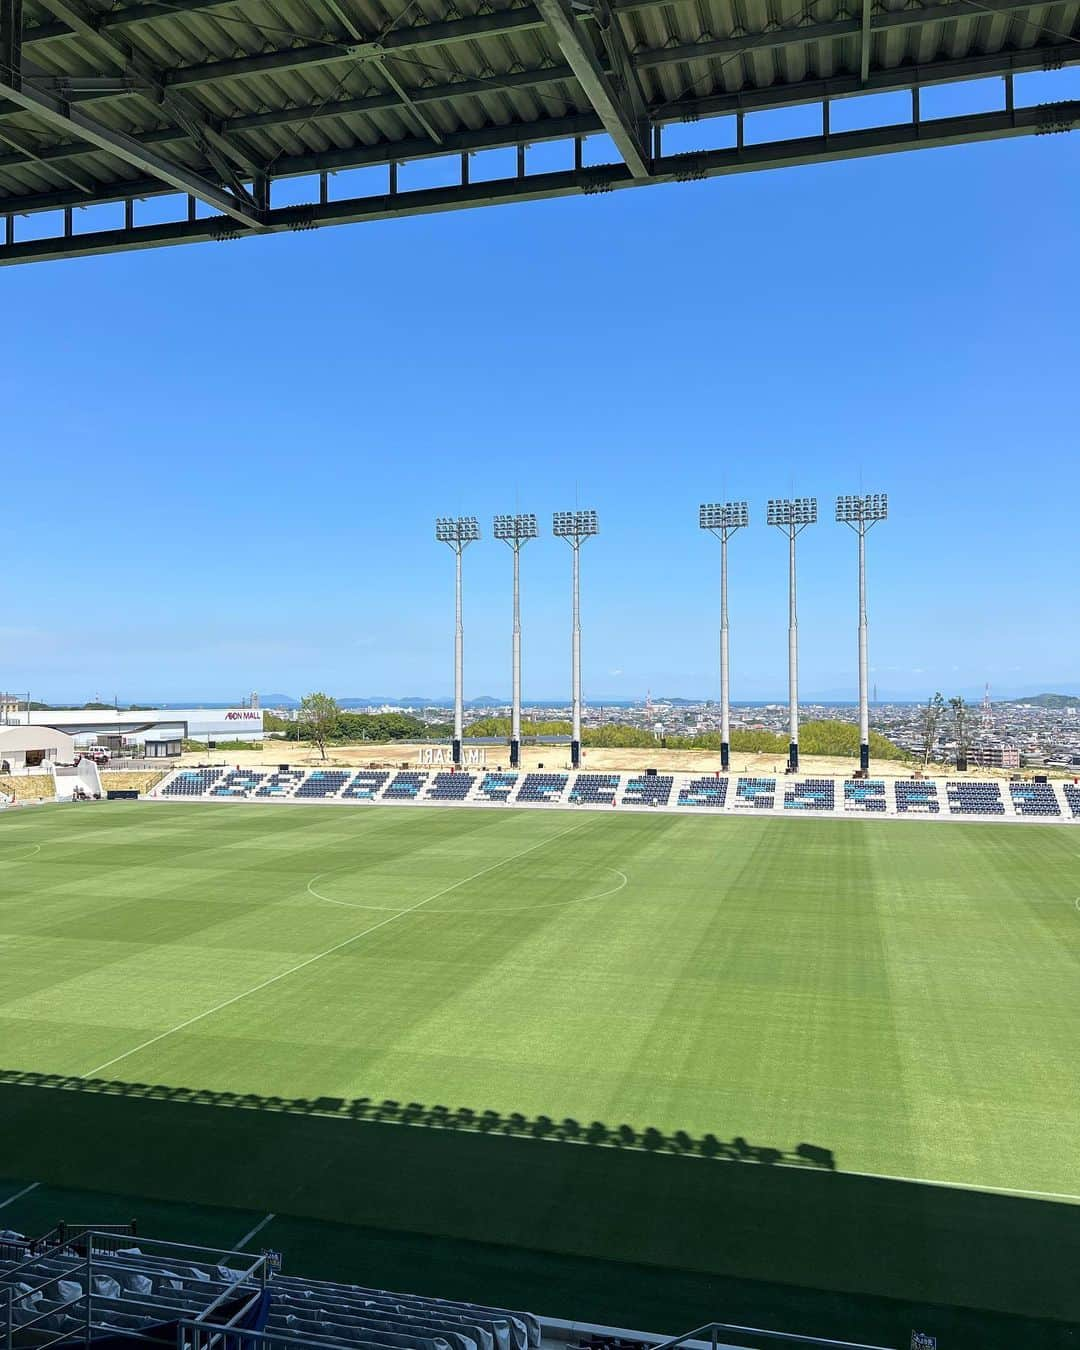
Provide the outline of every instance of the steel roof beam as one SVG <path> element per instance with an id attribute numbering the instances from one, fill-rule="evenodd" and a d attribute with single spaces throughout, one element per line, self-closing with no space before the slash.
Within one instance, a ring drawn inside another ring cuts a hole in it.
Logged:
<path id="1" fill-rule="evenodd" d="M 651 178 L 636 178 L 628 165 L 620 164 L 395 194 L 271 210 L 266 219 L 267 231 L 273 233 L 483 206 L 609 191 L 657 182 L 674 183 L 745 172 L 857 158 L 888 153 L 1035 134 L 1045 131 L 1050 121 L 1060 130 L 1080 121 L 1080 101 L 1023 108 L 841 133 L 655 159 Z M 221 221 L 193 220 L 15 243 L 0 248 L 0 265 L 118 252 L 224 238 Z"/>
<path id="2" fill-rule="evenodd" d="M 244 152 L 230 143 L 197 108 L 180 95 L 166 91 L 163 73 L 132 47 L 124 38 L 99 31 L 96 15 L 77 0 L 38 0 L 72 29 L 78 36 L 103 51 L 125 76 L 131 77 L 138 85 L 135 91 L 155 103 L 162 103 L 237 199 L 254 206 L 253 199 L 232 165 L 237 164 L 248 174 L 257 175 L 261 168 Z"/>
<path id="3" fill-rule="evenodd" d="M 258 226 L 258 214 L 252 205 L 239 199 L 229 191 L 189 168 L 165 157 L 129 136 L 101 125 L 77 107 L 33 88 L 26 82 L 17 83 L 8 72 L 0 72 L 0 94 L 56 129 L 71 134 L 139 169 L 176 190 L 195 197 L 245 225 Z"/>
<path id="4" fill-rule="evenodd" d="M 603 68 L 589 34 L 579 23 L 569 0 L 537 0 L 537 5 L 584 93 L 635 178 L 648 177 L 651 171 L 650 129 L 643 98 L 633 96 L 630 90 L 638 85 L 636 75 L 631 72 L 631 88 L 619 87 Z M 631 70 L 627 53 L 627 69 Z"/>
<path id="5" fill-rule="evenodd" d="M 709 95 L 667 106 L 657 123 L 681 122 L 687 115 L 706 118 L 740 112 L 749 113 L 874 93 L 886 92 L 1043 69 L 1049 61 L 1080 62 L 1080 46 L 1034 47 L 1010 54 L 959 58 L 928 66 L 907 65 L 873 73 L 864 87 L 856 73 L 733 94 Z M 320 172 L 406 162 L 452 153 L 473 152 L 592 134 L 603 129 L 597 115 L 590 113 L 448 134 L 440 148 L 423 138 L 330 150 L 283 158 L 275 164 L 274 178 L 296 177 Z M 159 194 L 168 190 L 148 179 L 100 186 L 94 195 L 81 196 L 61 189 L 0 199 L 0 212 L 28 213 L 81 204 L 87 205 Z M 176 138 L 172 130 L 151 133 L 152 139 Z M 426 92 L 434 96 L 451 96 L 447 85 L 441 95 L 437 86 Z M 0 168 L 17 161 L 15 157 L 0 155 Z M 377 95 L 381 107 L 390 95 Z"/>

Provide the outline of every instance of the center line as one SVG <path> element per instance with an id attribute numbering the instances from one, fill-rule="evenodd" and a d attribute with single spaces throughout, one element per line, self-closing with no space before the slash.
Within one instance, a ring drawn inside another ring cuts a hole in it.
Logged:
<path id="1" fill-rule="evenodd" d="M 545 838 L 516 853 L 487 866 L 468 876 L 439 890 L 401 911 L 397 912 L 280 973 L 263 981 L 148 1039 L 136 1046 L 86 1071 L 81 1077 L 90 1078 L 125 1059 L 262 990 L 369 935 L 464 885 L 558 838 L 583 828 L 591 821 L 584 821 Z"/>

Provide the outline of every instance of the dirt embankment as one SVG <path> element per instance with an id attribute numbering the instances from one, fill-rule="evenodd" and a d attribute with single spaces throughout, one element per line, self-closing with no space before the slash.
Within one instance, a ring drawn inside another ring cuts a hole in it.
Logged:
<path id="1" fill-rule="evenodd" d="M 422 751 L 446 748 L 426 743 L 361 744 L 328 747 L 325 761 L 314 746 L 306 742 L 267 741 L 261 750 L 236 750 L 207 756 L 205 752 L 184 754 L 181 761 L 185 766 L 209 762 L 247 768 L 285 764 L 300 768 L 327 767 L 420 768 Z M 720 752 L 703 750 L 669 750 L 658 746 L 645 749 L 585 748 L 581 767 L 594 772 L 640 772 L 649 767 L 665 772 L 709 774 L 720 769 Z M 786 761 L 781 753 L 731 752 L 731 771 L 745 774 L 783 775 Z M 522 768 L 527 771 L 539 769 L 569 770 L 569 746 L 527 746 L 522 746 Z M 843 777 L 852 775 L 858 762 L 851 758 L 802 755 L 800 766 L 801 776 Z M 922 767 L 909 762 L 874 760 L 871 767 L 874 776 L 885 778 L 909 778 Z M 1009 778 L 1009 771 L 972 767 L 964 776 L 937 764 L 924 771 L 931 777 Z M 487 768 L 509 767 L 508 748 L 504 745 L 489 745 L 484 748 Z"/>
<path id="2" fill-rule="evenodd" d="M 0 775 L 0 791 L 6 796 L 13 796 L 18 801 L 52 800 L 54 796 L 54 785 L 52 777 L 48 774 L 38 775 L 6 775 Z"/>

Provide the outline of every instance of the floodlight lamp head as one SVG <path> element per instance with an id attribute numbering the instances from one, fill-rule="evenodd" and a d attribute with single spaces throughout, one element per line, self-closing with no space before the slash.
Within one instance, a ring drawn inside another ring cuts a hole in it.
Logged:
<path id="1" fill-rule="evenodd" d="M 480 538 L 479 524 L 476 517 L 459 517 L 455 518 L 441 517 L 436 519 L 435 532 L 435 540 L 457 546 L 462 546 Z"/>
<path id="2" fill-rule="evenodd" d="M 596 535 L 598 531 L 598 518 L 595 509 L 553 512 L 553 534 L 557 537 L 567 538 L 576 542 L 584 538 Z"/>
<path id="3" fill-rule="evenodd" d="M 539 532 L 536 514 L 528 513 L 519 513 L 515 514 L 501 514 L 494 517 L 493 533 L 495 538 L 514 543 L 537 537 Z"/>
<path id="4" fill-rule="evenodd" d="M 845 494 L 837 497 L 836 508 L 836 522 L 853 524 L 862 523 L 871 523 L 887 519 L 888 509 L 888 494 Z"/>
<path id="5" fill-rule="evenodd" d="M 704 503 L 699 508 L 699 527 L 709 531 L 728 529 L 734 529 L 747 525 L 749 518 L 747 501 L 732 501 L 723 503 Z"/>
<path id="6" fill-rule="evenodd" d="M 788 528 L 803 526 L 817 522 L 817 498 L 795 498 L 793 499 L 770 499 L 767 508 L 767 524 Z"/>

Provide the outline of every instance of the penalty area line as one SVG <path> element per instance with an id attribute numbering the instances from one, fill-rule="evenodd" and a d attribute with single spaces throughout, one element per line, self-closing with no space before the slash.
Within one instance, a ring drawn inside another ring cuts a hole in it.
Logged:
<path id="1" fill-rule="evenodd" d="M 209 1008 L 146 1040 L 134 1047 L 86 1071 L 81 1077 L 89 1078 L 242 1000 L 275 984 L 410 914 L 428 904 L 482 876 L 562 837 L 585 827 L 587 820 L 545 838 L 518 852 L 489 865 L 441 889 L 410 906 L 309 957 L 286 970 L 216 1004 Z"/>
<path id="2" fill-rule="evenodd" d="M 36 1181 L 24 1187 L 0 1203 L 0 1211 L 33 1191 L 42 1184 Z"/>
<path id="3" fill-rule="evenodd" d="M 254 1237 L 265 1228 L 268 1224 L 274 1220 L 276 1216 L 273 1212 L 268 1212 L 263 1219 L 245 1234 L 231 1251 L 235 1253 L 241 1252 Z"/>
<path id="4" fill-rule="evenodd" d="M 971 1182 L 964 1182 L 925 1178 L 918 1178 L 892 1174 L 838 1169 L 838 1175 L 846 1175 L 872 1179 L 968 1191 L 977 1193 L 982 1192 L 1015 1196 L 1021 1198 L 1035 1198 L 1053 1200 L 1064 1200 L 1080 1204 L 1080 1194 L 1053 1192 L 987 1185 Z"/>

